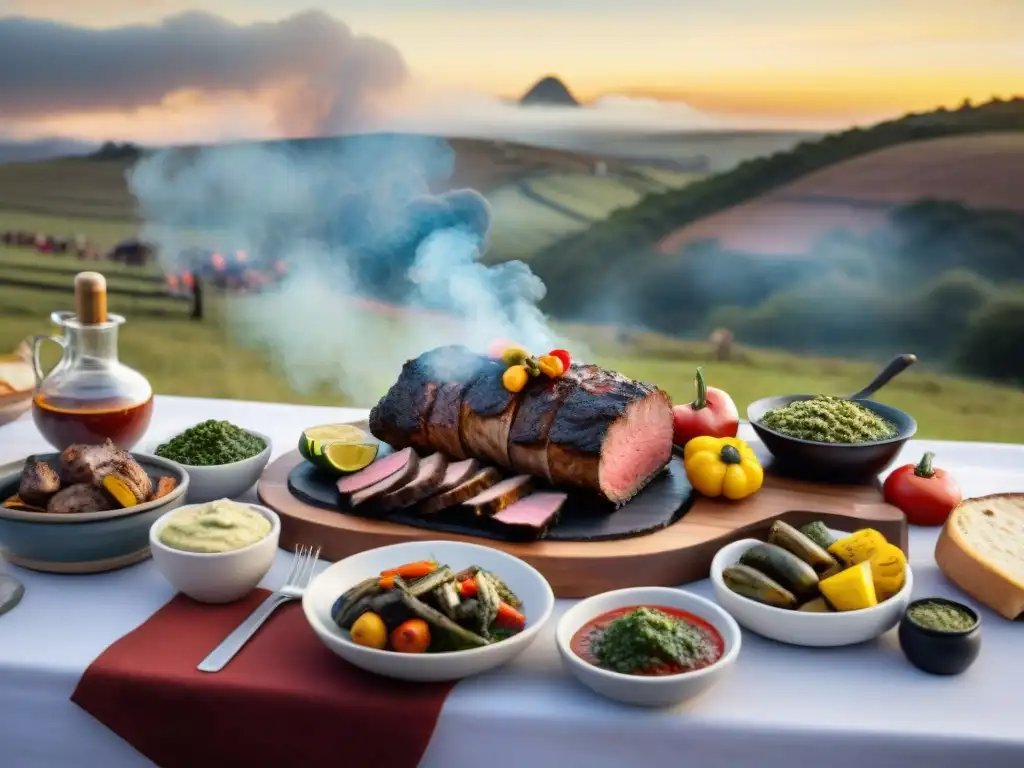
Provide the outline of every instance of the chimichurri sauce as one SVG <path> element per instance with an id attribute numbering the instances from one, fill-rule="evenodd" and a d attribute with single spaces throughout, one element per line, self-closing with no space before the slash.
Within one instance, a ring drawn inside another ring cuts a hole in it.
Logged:
<path id="1" fill-rule="evenodd" d="M 633 606 L 614 610 L 594 618 L 575 633 L 570 642 L 571 651 L 590 664 L 619 673 L 635 675 L 656 676 L 685 673 L 706 667 L 720 659 L 724 651 L 724 642 L 719 632 L 706 621 L 685 611 L 664 606 Z"/>

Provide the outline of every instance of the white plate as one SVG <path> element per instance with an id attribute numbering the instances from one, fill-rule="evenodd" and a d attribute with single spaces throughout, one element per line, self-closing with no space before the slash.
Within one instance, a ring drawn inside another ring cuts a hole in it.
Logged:
<path id="1" fill-rule="evenodd" d="M 718 603 L 735 618 L 740 625 L 762 636 L 788 644 L 817 647 L 843 646 L 867 641 L 877 637 L 896 626 L 902 617 L 910 600 L 913 587 L 912 569 L 907 565 L 904 587 L 895 596 L 873 607 L 855 611 L 828 613 L 803 612 L 768 606 L 733 592 L 723 583 L 722 572 L 728 567 L 737 563 L 745 551 L 764 542 L 756 539 L 743 539 L 723 547 L 714 557 L 710 570 L 710 576 Z M 840 531 L 832 531 L 837 536 L 848 535 Z"/>
<path id="2" fill-rule="evenodd" d="M 422 541 L 391 545 L 363 552 L 335 563 L 318 575 L 308 587 L 303 598 L 303 610 L 313 630 L 329 649 L 347 661 L 365 670 L 388 677 L 416 681 L 440 681 L 460 679 L 495 668 L 513 659 L 531 644 L 550 617 L 554 606 L 554 596 L 549 584 L 537 570 L 523 561 L 498 549 L 469 543 L 446 541 Z M 498 643 L 479 648 L 446 653 L 408 654 L 370 648 L 352 642 L 347 631 L 338 627 L 331 617 L 331 610 L 338 597 L 355 584 L 384 570 L 424 559 L 432 559 L 457 571 L 475 565 L 494 573 L 520 598 L 527 624 L 524 631 Z"/>

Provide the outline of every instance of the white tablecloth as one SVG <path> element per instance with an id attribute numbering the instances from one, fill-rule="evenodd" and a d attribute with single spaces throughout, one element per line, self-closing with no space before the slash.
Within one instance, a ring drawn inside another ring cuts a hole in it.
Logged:
<path id="1" fill-rule="evenodd" d="M 562 672 L 553 639 L 554 623 L 570 601 L 560 600 L 548 629 L 518 661 L 496 672 L 459 683 L 449 696 L 422 764 L 423 768 L 458 768 L 483 764 L 491 768 L 584 765 L 593 768 L 662 764 L 692 767 L 791 766 L 805 759 L 833 768 L 926 766 L 1024 767 L 1024 623 L 1011 623 L 983 609 L 983 651 L 968 673 L 948 679 L 917 672 L 901 655 L 894 631 L 875 642 L 841 649 L 806 649 L 773 643 L 745 631 L 743 649 L 732 675 L 700 699 L 664 712 L 633 709 L 600 699 Z M 173 595 L 150 561 L 121 571 L 91 576 L 42 575 L 0 563 L 27 586 L 22 604 L 0 619 L 0 768 L 151 766 L 149 761 L 68 700 L 83 671 L 106 647 L 144 621 Z M 356 410 L 159 396 L 144 448 L 151 449 L 159 439 L 206 418 L 224 418 L 272 436 L 275 457 L 292 449 L 302 427 L 361 417 Z M 900 461 L 917 461 L 925 448 L 937 451 L 938 463 L 956 473 L 966 496 L 1024 489 L 1024 446 L 913 441 Z M 964 598 L 940 575 L 933 561 L 935 530 L 912 529 L 910 546 L 916 597 L 938 594 Z M 29 417 L 0 428 L 0 465 L 47 448 Z M 288 556 L 282 552 L 264 584 L 272 589 L 282 582 Z M 686 586 L 698 594 L 712 596 L 707 581 Z"/>

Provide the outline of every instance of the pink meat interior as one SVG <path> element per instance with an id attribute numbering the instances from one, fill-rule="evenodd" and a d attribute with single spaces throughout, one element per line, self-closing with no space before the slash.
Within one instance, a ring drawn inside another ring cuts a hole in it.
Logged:
<path id="1" fill-rule="evenodd" d="M 512 489 L 516 488 L 529 479 L 529 477 L 524 475 L 519 475 L 502 481 L 488 489 L 483 491 L 465 503 L 470 505 L 483 502 L 498 497 Z"/>
<path id="2" fill-rule="evenodd" d="M 602 447 L 599 469 L 599 484 L 609 499 L 616 502 L 626 501 L 641 489 L 654 474 L 665 466 L 671 457 L 673 429 L 673 423 L 671 407 L 663 396 L 656 394 L 630 404 L 626 410 L 626 414 L 615 421 L 609 428 Z"/>
<path id="3" fill-rule="evenodd" d="M 495 515 L 495 519 L 505 524 L 541 526 L 545 524 L 560 508 L 567 498 L 567 494 L 558 492 L 539 492 L 531 495 L 511 505 Z"/>

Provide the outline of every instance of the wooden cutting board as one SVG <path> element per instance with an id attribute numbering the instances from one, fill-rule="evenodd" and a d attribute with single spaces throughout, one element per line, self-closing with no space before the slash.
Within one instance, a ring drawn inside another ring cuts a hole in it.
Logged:
<path id="1" fill-rule="evenodd" d="M 764 487 L 754 496 L 738 502 L 719 501 L 698 496 L 684 516 L 668 527 L 635 538 L 585 542 L 541 540 L 524 544 L 436 531 L 346 514 L 302 502 L 288 490 L 288 475 L 303 460 L 296 450 L 269 464 L 258 484 L 258 494 L 263 503 L 278 512 L 281 519 L 281 547 L 291 549 L 300 544 L 321 546 L 321 557 L 333 561 L 376 547 L 405 542 L 443 539 L 472 542 L 501 549 L 530 563 L 546 576 L 558 598 L 580 598 L 615 589 L 636 586 L 674 586 L 706 578 L 714 555 L 723 545 L 745 537 L 762 537 L 777 518 L 798 526 L 817 519 L 840 531 L 872 526 L 907 552 L 908 544 L 906 517 L 896 508 L 884 502 L 879 484 L 843 485 L 813 483 L 772 475 L 769 462 Z"/>

